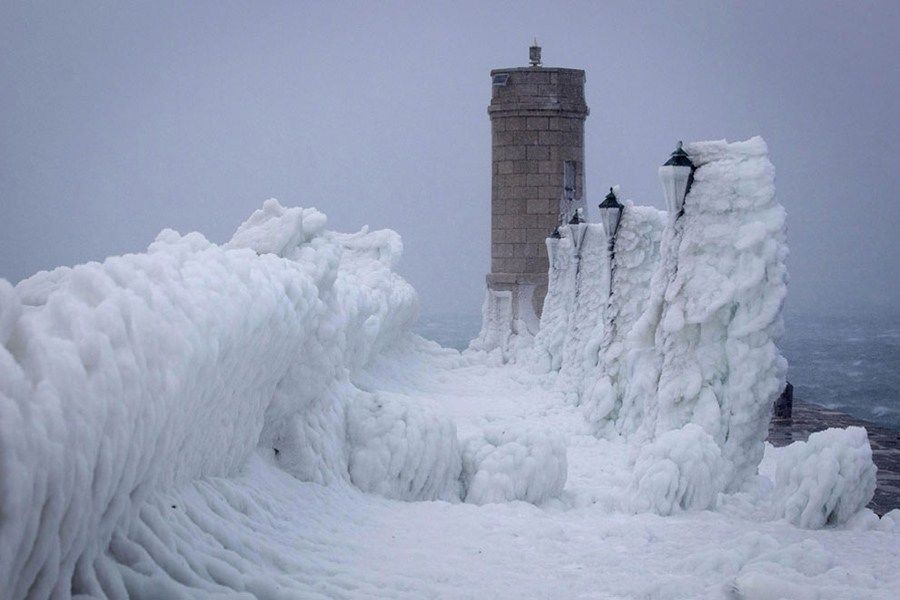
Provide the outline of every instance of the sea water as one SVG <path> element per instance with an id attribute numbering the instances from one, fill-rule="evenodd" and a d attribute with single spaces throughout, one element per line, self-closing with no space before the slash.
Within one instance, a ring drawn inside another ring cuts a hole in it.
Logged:
<path id="1" fill-rule="evenodd" d="M 842 411 L 873 423 L 900 429 L 900 316 L 856 313 L 824 315 L 789 314 L 785 318 L 785 337 L 778 343 L 789 362 L 788 380 L 794 385 L 794 399 Z M 436 314 L 421 317 L 416 329 L 418 333 L 443 345 L 461 350 L 478 334 L 481 322 L 480 314 Z"/>

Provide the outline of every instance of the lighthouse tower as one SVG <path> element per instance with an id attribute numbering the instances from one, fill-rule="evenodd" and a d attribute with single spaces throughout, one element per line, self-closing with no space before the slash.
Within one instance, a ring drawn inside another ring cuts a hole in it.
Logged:
<path id="1" fill-rule="evenodd" d="M 589 112 L 584 97 L 584 70 L 543 67 L 540 48 L 536 44 L 529 49 L 530 66 L 492 70 L 492 95 L 488 111 L 492 128 L 491 251 L 491 272 L 486 276 L 487 292 L 483 329 L 479 339 L 486 350 L 505 345 L 503 338 L 511 334 L 536 334 L 547 286 L 548 258 L 545 240 L 560 223 L 568 222 L 575 210 L 584 206 L 584 122 Z"/>

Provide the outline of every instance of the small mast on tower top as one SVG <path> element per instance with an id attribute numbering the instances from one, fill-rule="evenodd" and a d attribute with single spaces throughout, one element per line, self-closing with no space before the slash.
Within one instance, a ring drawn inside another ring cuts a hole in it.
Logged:
<path id="1" fill-rule="evenodd" d="M 542 65 L 541 54 L 541 48 L 538 44 L 535 36 L 533 44 L 529 49 L 529 60 L 532 67 L 539 67 Z"/>

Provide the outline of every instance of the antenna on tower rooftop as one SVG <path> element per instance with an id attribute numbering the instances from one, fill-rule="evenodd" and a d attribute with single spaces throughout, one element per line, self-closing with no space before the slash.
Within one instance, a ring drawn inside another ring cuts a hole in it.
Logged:
<path id="1" fill-rule="evenodd" d="M 536 37 L 535 36 L 533 44 L 529 49 L 529 60 L 532 67 L 538 67 L 542 65 L 541 56 L 541 48 L 538 44 Z"/>

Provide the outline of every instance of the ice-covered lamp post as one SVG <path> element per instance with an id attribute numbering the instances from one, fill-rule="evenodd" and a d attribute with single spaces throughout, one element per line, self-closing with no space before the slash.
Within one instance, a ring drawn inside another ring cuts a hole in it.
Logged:
<path id="1" fill-rule="evenodd" d="M 691 186 L 695 167 L 687 154 L 683 149 L 681 140 L 676 149 L 664 165 L 659 168 L 659 177 L 665 194 L 667 209 L 672 221 L 676 220 L 683 214 L 684 200 Z"/>
<path id="2" fill-rule="evenodd" d="M 602 203 L 598 207 L 600 210 L 600 217 L 607 237 L 610 260 L 610 269 L 609 296 L 612 297 L 613 287 L 613 279 L 615 268 L 615 241 L 622 215 L 624 211 L 624 207 L 618 200 L 612 187 Z"/>
<path id="3" fill-rule="evenodd" d="M 576 259 L 580 261 L 581 257 L 581 248 L 587 230 L 587 226 L 581 208 L 577 208 L 574 212 L 569 223 L 570 228 L 576 253 Z"/>
<path id="4" fill-rule="evenodd" d="M 600 212 L 600 218 L 607 236 L 610 252 L 614 253 L 615 238 L 624 209 L 624 207 L 618 200 L 613 188 L 610 188 L 610 192 L 599 206 Z"/>

